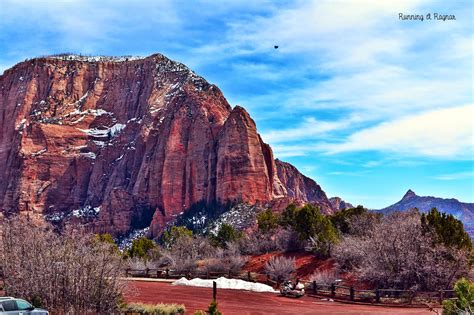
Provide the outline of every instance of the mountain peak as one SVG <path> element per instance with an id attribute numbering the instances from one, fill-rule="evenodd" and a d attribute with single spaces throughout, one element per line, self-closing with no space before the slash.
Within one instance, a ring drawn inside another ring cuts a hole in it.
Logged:
<path id="1" fill-rule="evenodd" d="M 415 192 L 410 189 L 405 193 L 405 194 L 402 199 L 406 199 L 417 196 Z"/>

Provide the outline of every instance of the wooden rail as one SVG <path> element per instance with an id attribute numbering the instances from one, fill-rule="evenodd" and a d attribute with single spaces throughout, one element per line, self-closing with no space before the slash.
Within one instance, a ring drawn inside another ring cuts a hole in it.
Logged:
<path id="1" fill-rule="evenodd" d="M 454 290 L 442 290 L 429 292 L 409 290 L 391 289 L 381 289 L 367 290 L 357 289 L 352 286 L 351 287 L 333 284 L 322 284 L 314 281 L 306 287 L 308 293 L 314 295 L 319 295 L 335 297 L 344 299 L 348 299 L 351 301 L 371 302 L 380 303 L 388 302 L 388 300 L 403 300 L 407 304 L 412 304 L 416 298 L 426 301 L 435 301 L 440 303 L 445 299 L 454 298 Z"/>

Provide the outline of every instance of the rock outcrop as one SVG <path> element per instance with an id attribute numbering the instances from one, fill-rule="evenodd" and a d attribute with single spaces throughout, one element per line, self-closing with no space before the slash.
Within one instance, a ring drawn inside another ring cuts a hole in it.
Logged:
<path id="1" fill-rule="evenodd" d="M 250 116 L 241 106 L 231 107 L 217 87 L 209 83 L 186 67 L 159 54 L 143 58 L 86 57 L 71 55 L 63 55 L 37 58 L 23 62 L 4 72 L 0 79 L 0 206 L 4 213 L 20 213 L 57 222 L 67 219 L 86 223 L 97 231 L 123 234 L 132 229 L 150 226 L 155 235 L 169 222 L 197 203 L 245 202 L 251 204 L 273 203 L 281 205 L 293 202 L 320 204 L 327 213 L 332 211 L 329 201 L 320 186 L 289 164 L 274 159 L 271 148 L 262 141 Z"/>
<path id="2" fill-rule="evenodd" d="M 352 204 L 345 201 L 339 197 L 332 197 L 328 199 L 330 203 L 332 208 L 337 211 L 342 210 L 350 209 L 355 207 Z"/>

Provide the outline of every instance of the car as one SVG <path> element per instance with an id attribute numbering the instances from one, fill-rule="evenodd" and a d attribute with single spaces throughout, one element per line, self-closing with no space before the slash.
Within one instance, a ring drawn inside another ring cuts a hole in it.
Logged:
<path id="1" fill-rule="evenodd" d="M 36 308 L 28 302 L 22 299 L 11 297 L 0 297 L 0 315 L 30 315 L 28 314 L 35 315 L 49 315 L 49 312 L 43 309 Z"/>

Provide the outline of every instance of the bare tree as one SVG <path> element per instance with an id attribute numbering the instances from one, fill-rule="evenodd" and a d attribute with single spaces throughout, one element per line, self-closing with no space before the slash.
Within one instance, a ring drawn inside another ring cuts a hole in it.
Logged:
<path id="1" fill-rule="evenodd" d="M 431 237 L 423 232 L 419 213 L 415 211 L 403 213 L 395 213 L 385 217 L 378 223 L 364 232 L 344 237 L 334 250 L 333 255 L 342 267 L 348 269 L 354 269 L 360 278 L 381 287 L 393 287 L 405 289 L 443 289 L 451 286 L 453 282 L 467 270 L 468 262 L 468 252 L 443 246 L 435 243 Z"/>
<path id="2" fill-rule="evenodd" d="M 50 226 L 39 227 L 32 224 L 23 219 L 16 218 L 4 220 L 2 237 L 0 242 L 3 268 L 5 293 L 9 295 L 25 298 L 50 309 L 53 313 L 71 313 L 76 314 L 99 313 L 110 313 L 116 311 L 124 286 L 120 280 L 123 270 L 123 261 L 116 251 L 108 244 L 99 242 L 91 236 L 78 231 L 71 230 L 61 234 L 54 232 Z"/>
<path id="3" fill-rule="evenodd" d="M 284 281 L 289 279 L 296 269 L 295 260 L 294 258 L 290 258 L 274 256 L 265 264 L 265 273 L 278 282 Z"/>
<path id="4" fill-rule="evenodd" d="M 338 279 L 338 275 L 336 271 L 332 270 L 318 270 L 310 276 L 310 281 L 316 281 L 317 284 L 331 285 L 332 284 Z"/>
<path id="5" fill-rule="evenodd" d="M 226 248 L 227 249 L 217 248 L 213 257 L 209 257 L 203 260 L 202 269 L 206 272 L 225 272 L 230 276 L 235 275 L 239 273 L 246 262 L 246 259 L 240 254 L 239 245 L 235 243 L 227 243 Z"/>

